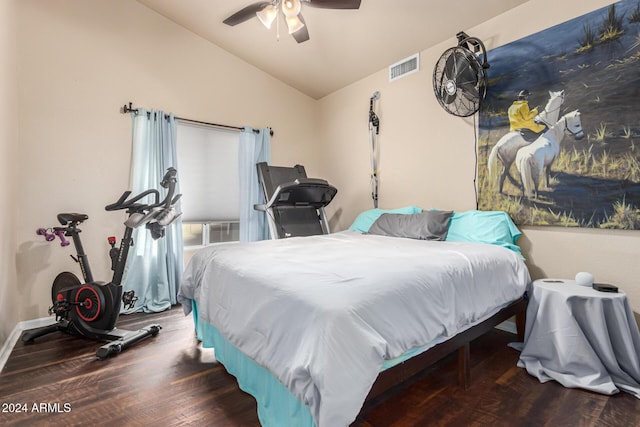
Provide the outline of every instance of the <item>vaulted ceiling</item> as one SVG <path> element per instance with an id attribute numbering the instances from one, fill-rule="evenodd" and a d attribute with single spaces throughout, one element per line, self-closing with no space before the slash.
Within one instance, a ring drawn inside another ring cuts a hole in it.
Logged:
<path id="1" fill-rule="evenodd" d="M 316 8 L 302 4 L 302 12 L 310 37 L 306 42 L 298 43 L 290 36 L 281 18 L 268 30 L 256 17 L 235 26 L 223 25 L 223 20 L 244 7 L 252 4 L 255 0 L 137 0 L 142 4 L 227 51 L 313 98 L 318 99 L 380 70 L 411 55 L 447 40 L 455 41 L 455 34 L 473 27 L 525 2 L 527 0 L 464 0 L 460 1 L 442 0 L 363 0 L 358 10 L 339 10 Z"/>

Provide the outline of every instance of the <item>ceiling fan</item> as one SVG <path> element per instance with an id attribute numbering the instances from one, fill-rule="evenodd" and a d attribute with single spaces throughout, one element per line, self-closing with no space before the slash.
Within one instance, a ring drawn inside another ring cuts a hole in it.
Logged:
<path id="1" fill-rule="evenodd" d="M 329 9 L 359 9 L 362 0 L 274 0 L 270 1 L 260 1 L 247 6 L 225 19 L 223 23 L 233 27 L 256 16 L 268 30 L 278 15 L 278 10 L 280 7 L 289 32 L 298 43 L 301 43 L 309 40 L 309 34 L 303 17 L 301 13 L 302 3 L 310 7 Z"/>

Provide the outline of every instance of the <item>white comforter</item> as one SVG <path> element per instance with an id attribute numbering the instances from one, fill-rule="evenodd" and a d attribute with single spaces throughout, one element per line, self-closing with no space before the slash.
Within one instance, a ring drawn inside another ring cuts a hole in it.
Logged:
<path id="1" fill-rule="evenodd" d="M 188 312 L 192 299 L 197 302 L 201 318 L 215 327 L 237 348 L 273 373 L 296 397 L 309 406 L 318 427 L 347 426 L 355 419 L 385 360 L 396 358 L 412 348 L 427 345 L 440 336 L 449 337 L 490 316 L 505 304 L 522 296 L 530 282 L 529 271 L 516 253 L 502 247 L 476 243 L 437 242 L 368 235 L 346 231 L 328 235 L 246 243 L 225 243 L 206 248 L 195 254 L 185 271 L 178 298 Z"/>

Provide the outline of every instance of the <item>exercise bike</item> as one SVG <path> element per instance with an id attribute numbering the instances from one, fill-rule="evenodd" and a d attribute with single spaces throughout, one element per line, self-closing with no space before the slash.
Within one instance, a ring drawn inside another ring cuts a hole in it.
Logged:
<path id="1" fill-rule="evenodd" d="M 160 184 L 167 189 L 166 197 L 160 201 L 160 192 L 155 189 L 150 189 L 130 198 L 131 191 L 127 191 L 115 202 L 105 207 L 106 211 L 126 210 L 129 216 L 125 222 L 125 230 L 119 248 L 116 248 L 116 237 L 109 237 L 111 265 L 113 277 L 110 283 L 94 281 L 89 262 L 81 242 L 79 225 L 88 219 L 87 214 L 73 213 L 61 213 L 56 215 L 61 227 L 41 228 L 35 232 L 49 242 L 59 238 L 62 248 L 71 244 L 65 237 L 71 237 L 78 256 L 70 255 L 80 266 L 84 282 L 71 272 L 62 272 L 54 279 L 51 292 L 52 304 L 48 311 L 56 316 L 56 323 L 27 332 L 21 338 L 26 344 L 41 336 L 58 331 L 108 342 L 96 351 L 96 356 L 102 360 L 121 352 L 130 346 L 146 338 L 157 335 L 162 327 L 158 323 L 135 331 L 129 331 L 115 328 L 122 304 L 127 309 L 134 307 L 137 298 L 134 291 L 123 292 L 122 281 L 129 249 L 133 244 L 132 233 L 135 228 L 145 225 L 155 240 L 164 237 L 165 228 L 181 215 L 174 207 L 181 195 L 175 195 L 176 177 L 177 171 L 169 167 Z M 153 199 L 153 203 L 142 203 L 142 199 L 149 196 Z"/>

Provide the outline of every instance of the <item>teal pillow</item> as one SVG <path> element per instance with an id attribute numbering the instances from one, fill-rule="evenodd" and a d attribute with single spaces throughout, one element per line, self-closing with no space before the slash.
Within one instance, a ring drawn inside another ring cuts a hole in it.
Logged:
<path id="1" fill-rule="evenodd" d="M 506 212 L 500 211 L 482 211 L 472 210 L 463 212 L 454 212 L 450 222 L 448 232 L 445 240 L 455 242 L 477 242 L 497 245 L 505 247 L 521 254 L 521 250 L 515 243 L 522 234 Z"/>
<path id="2" fill-rule="evenodd" d="M 423 212 L 421 208 L 413 206 L 409 206 L 401 208 L 386 210 L 376 208 L 362 212 L 355 220 L 348 230 L 360 231 L 358 232 L 364 233 L 368 232 L 373 223 L 384 213 L 407 214 L 415 214 Z"/>

